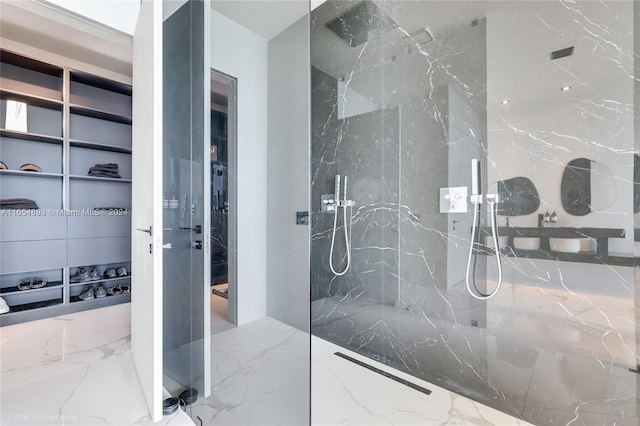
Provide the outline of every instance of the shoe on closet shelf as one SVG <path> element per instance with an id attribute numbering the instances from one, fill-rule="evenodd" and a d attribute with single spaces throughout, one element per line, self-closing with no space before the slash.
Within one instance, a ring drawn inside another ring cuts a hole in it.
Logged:
<path id="1" fill-rule="evenodd" d="M 84 267 L 80 267 L 75 275 L 70 276 L 70 282 L 73 283 L 86 282 L 91 281 L 90 272 L 88 268 Z"/>
<path id="2" fill-rule="evenodd" d="M 17 285 L 18 290 L 22 291 L 32 289 L 38 289 L 46 286 L 48 282 L 47 279 L 41 278 L 34 277 L 30 278 L 24 278 L 19 281 Z"/>
<path id="3" fill-rule="evenodd" d="M 114 268 L 108 268 L 104 273 L 104 275 L 103 275 L 105 279 L 109 279 L 116 278 L 117 276 L 116 269 Z"/>
<path id="4" fill-rule="evenodd" d="M 47 279 L 34 277 L 35 278 L 31 278 L 31 287 L 32 289 L 36 289 L 41 288 L 47 285 L 48 281 Z"/>
<path id="5" fill-rule="evenodd" d="M 95 298 L 95 294 L 93 286 L 89 285 L 87 285 L 79 296 L 80 300 L 90 300 Z"/>
<path id="6" fill-rule="evenodd" d="M 127 269 L 123 266 L 121 266 L 117 268 L 116 271 L 118 277 L 122 277 L 127 276 Z"/>
<path id="7" fill-rule="evenodd" d="M 18 290 L 22 291 L 27 290 L 32 288 L 32 279 L 30 278 L 24 278 L 20 280 L 17 285 Z"/>
<path id="8" fill-rule="evenodd" d="M 10 308 L 6 302 L 1 296 L 0 298 L 0 314 L 4 314 L 9 312 L 10 310 Z"/>
<path id="9" fill-rule="evenodd" d="M 95 266 L 91 266 L 89 272 L 89 276 L 91 281 L 97 281 L 101 279 L 101 275 L 100 274 Z"/>
<path id="10" fill-rule="evenodd" d="M 101 282 L 97 287 L 94 294 L 96 298 L 102 298 L 107 296 L 107 291 Z"/>
<path id="11" fill-rule="evenodd" d="M 24 164 L 18 169 L 21 171 L 38 172 L 42 172 L 42 169 L 38 166 L 32 163 L 26 163 L 28 164 Z"/>

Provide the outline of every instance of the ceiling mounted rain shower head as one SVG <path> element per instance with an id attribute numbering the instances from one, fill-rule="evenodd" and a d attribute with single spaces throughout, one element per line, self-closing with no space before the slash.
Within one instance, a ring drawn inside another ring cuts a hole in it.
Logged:
<path id="1" fill-rule="evenodd" d="M 326 24 L 327 27 L 352 47 L 356 47 L 368 41 L 376 33 L 381 34 L 398 27 L 397 23 L 377 6 L 372 0 L 364 0 Z"/>

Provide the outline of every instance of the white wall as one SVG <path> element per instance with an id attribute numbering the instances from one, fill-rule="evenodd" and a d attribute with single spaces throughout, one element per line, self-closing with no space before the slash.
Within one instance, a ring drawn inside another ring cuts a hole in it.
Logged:
<path id="1" fill-rule="evenodd" d="M 266 249 L 267 139 L 267 41 L 215 11 L 211 10 L 211 67 L 219 71 L 237 78 L 238 104 L 237 135 L 237 157 L 238 161 L 237 178 L 237 229 L 237 289 L 238 307 L 237 318 L 240 325 L 265 317 L 267 313 L 266 304 Z"/>

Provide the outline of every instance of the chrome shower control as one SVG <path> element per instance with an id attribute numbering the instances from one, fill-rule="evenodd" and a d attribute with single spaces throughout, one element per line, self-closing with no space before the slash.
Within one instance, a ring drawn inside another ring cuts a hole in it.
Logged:
<path id="1" fill-rule="evenodd" d="M 468 209 L 467 204 L 467 195 L 468 187 L 450 187 L 446 188 L 440 188 L 440 213 L 467 213 Z"/>
<path id="2" fill-rule="evenodd" d="M 337 204 L 335 198 L 335 194 L 325 194 L 321 196 L 321 212 L 324 213 L 333 213 L 337 207 Z"/>

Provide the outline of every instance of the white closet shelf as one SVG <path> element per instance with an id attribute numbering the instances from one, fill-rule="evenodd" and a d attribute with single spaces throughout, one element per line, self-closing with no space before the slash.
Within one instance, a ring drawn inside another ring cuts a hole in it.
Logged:
<path id="1" fill-rule="evenodd" d="M 22 92 L 15 91 L 2 88 L 0 91 L 0 98 L 7 100 L 13 100 L 26 103 L 26 104 L 55 110 L 62 111 L 63 107 L 63 103 L 62 101 Z"/>
<path id="2" fill-rule="evenodd" d="M 26 132 L 21 132 L 12 130 L 4 129 L 0 129 L 0 136 L 3 137 L 10 138 L 33 141 L 38 142 L 55 144 L 62 145 L 63 141 L 62 137 L 41 134 Z"/>
<path id="3" fill-rule="evenodd" d="M 129 184 L 133 181 L 130 179 L 117 178 L 101 177 L 90 176 L 76 175 L 71 175 L 68 177 L 72 180 L 76 180 L 97 181 L 107 182 L 120 183 L 129 183 Z"/>
<path id="4" fill-rule="evenodd" d="M 128 116 L 120 115 L 115 113 L 93 108 L 75 104 L 70 104 L 70 110 L 72 114 L 82 115 L 88 117 L 111 121 L 113 122 L 130 125 L 132 124 L 132 118 Z"/>
<path id="5" fill-rule="evenodd" d="M 5 170 L 0 170 L 0 175 L 8 175 L 28 177 L 37 178 L 62 178 L 64 174 L 58 173 L 36 172 L 23 171 L 17 170 Z"/>
<path id="6" fill-rule="evenodd" d="M 118 146 L 104 144 L 93 142 L 80 140 L 70 139 L 70 146 L 75 147 L 93 149 L 119 153 L 130 154 L 132 153 L 132 149 Z"/>

